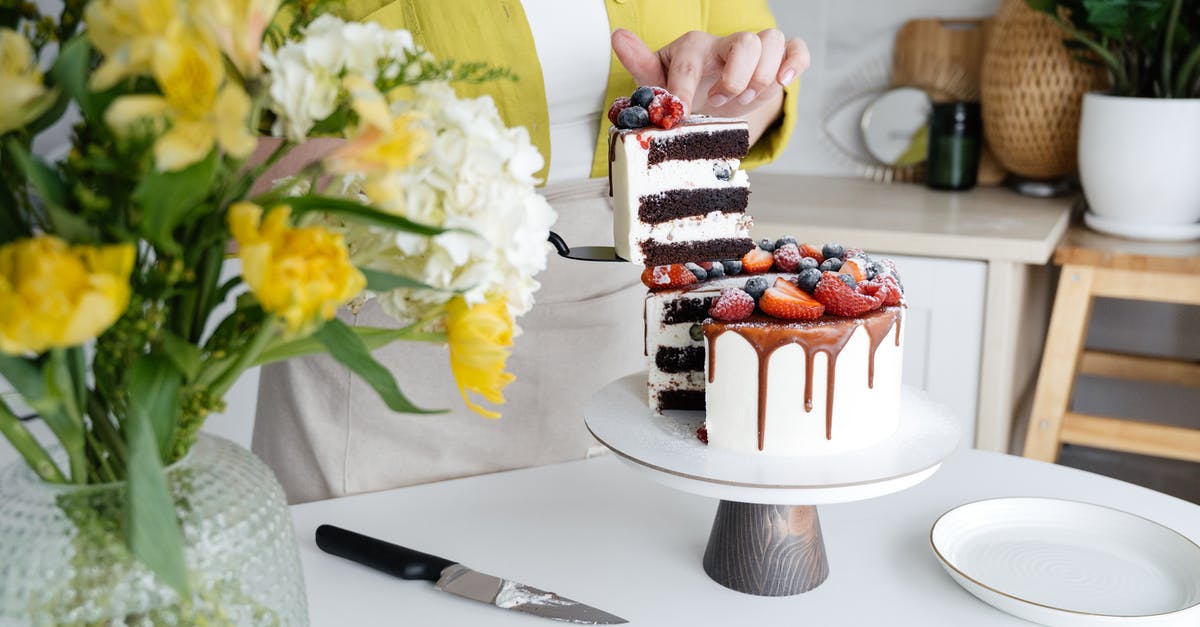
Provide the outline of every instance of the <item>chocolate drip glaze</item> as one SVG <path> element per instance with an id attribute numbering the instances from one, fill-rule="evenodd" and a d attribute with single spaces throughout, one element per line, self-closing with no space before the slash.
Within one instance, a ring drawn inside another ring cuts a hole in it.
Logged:
<path id="1" fill-rule="evenodd" d="M 826 406 L 826 438 L 831 440 L 833 416 L 836 363 L 839 354 L 859 326 L 864 327 L 870 339 L 868 382 L 873 387 L 874 356 L 877 349 L 895 323 L 897 330 L 897 346 L 899 342 L 898 329 L 903 310 L 897 307 L 878 310 L 855 319 L 825 317 L 818 321 L 790 323 L 756 314 L 746 321 L 737 322 L 705 321 L 704 330 L 707 340 L 709 366 L 708 383 L 714 382 L 716 358 L 715 344 L 718 337 L 729 330 L 741 336 L 756 350 L 758 361 L 758 393 L 757 397 L 758 447 L 760 451 L 764 449 L 766 422 L 766 405 L 770 356 L 775 350 L 789 344 L 797 344 L 804 350 L 806 366 L 804 400 L 805 412 L 811 412 L 814 363 L 816 354 L 824 352 L 828 359 Z"/>

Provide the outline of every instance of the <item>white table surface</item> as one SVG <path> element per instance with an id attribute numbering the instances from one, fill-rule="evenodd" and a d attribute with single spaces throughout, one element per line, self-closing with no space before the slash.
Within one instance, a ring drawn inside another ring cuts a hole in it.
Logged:
<path id="1" fill-rule="evenodd" d="M 779 598 L 757 597 L 730 591 L 708 579 L 700 564 L 717 501 L 669 489 L 639 475 L 611 456 L 300 505 L 291 508 L 301 550 L 313 625 L 544 626 L 557 623 L 443 594 L 428 583 L 402 581 L 321 552 L 313 542 L 317 525 L 329 523 L 456 560 L 482 571 L 547 589 L 624 617 L 633 625 L 742 625 L 899 626 L 966 625 L 977 627 L 1030 624 L 986 605 L 958 586 L 941 568 L 929 547 L 929 528 L 939 514 L 965 502 L 1001 496 L 1050 496 L 1103 504 L 1150 518 L 1200 541 L 1200 506 L 1151 490 L 1079 470 L 980 450 L 956 452 L 931 479 L 907 491 L 866 501 L 818 507 L 832 572 L 820 587 L 802 595 Z"/>

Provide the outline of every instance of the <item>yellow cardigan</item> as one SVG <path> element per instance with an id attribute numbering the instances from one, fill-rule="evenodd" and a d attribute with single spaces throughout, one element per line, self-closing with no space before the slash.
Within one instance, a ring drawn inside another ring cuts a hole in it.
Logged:
<path id="1" fill-rule="evenodd" d="M 459 84 L 455 88 L 462 97 L 491 94 L 506 124 L 527 126 L 533 142 L 550 164 L 549 118 L 542 73 L 532 36 L 520 0 L 345 0 L 342 16 L 348 20 L 375 21 L 387 27 L 408 29 L 417 41 L 440 59 L 483 62 L 512 69 L 518 76 L 519 81 L 495 81 L 481 85 Z M 658 49 L 690 30 L 701 30 L 721 36 L 740 31 L 755 32 L 777 26 L 765 0 L 605 0 L 611 29 L 626 28 L 641 37 L 651 49 Z M 742 167 L 751 168 L 770 161 L 781 154 L 795 125 L 795 101 L 798 85 L 795 81 L 786 88 L 782 116 L 754 145 Z M 604 103 L 632 92 L 637 84 L 612 53 Z M 597 137 L 591 177 L 607 176 L 607 120 L 603 120 Z M 563 11 L 569 11 L 569 2 L 563 2 Z M 545 179 L 545 169 L 538 176 Z"/>

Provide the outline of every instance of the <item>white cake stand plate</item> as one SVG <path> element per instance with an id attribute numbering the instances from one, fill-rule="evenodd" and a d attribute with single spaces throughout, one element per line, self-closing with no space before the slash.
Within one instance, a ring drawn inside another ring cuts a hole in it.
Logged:
<path id="1" fill-rule="evenodd" d="M 700 441 L 695 433 L 705 420 L 702 412 L 672 411 L 656 416 L 648 407 L 645 372 L 616 380 L 594 395 L 585 409 L 586 425 L 595 438 L 633 468 L 671 488 L 721 500 L 704 559 L 705 571 L 721 585 L 744 592 L 767 596 L 799 594 L 818 586 L 828 574 L 828 563 L 815 506 L 861 500 L 889 494 L 914 486 L 932 475 L 957 446 L 960 435 L 959 422 L 952 413 L 917 390 L 906 387 L 902 393 L 900 426 L 895 434 L 874 446 L 856 450 L 801 458 L 740 453 L 709 446 Z"/>

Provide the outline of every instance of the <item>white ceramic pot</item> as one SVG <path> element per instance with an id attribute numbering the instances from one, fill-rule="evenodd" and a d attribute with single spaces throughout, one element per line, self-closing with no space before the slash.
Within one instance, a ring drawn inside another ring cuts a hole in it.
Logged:
<path id="1" fill-rule="evenodd" d="M 1122 97 L 1090 92 L 1084 96 L 1079 141 L 1080 178 L 1089 207 L 1087 223 L 1094 228 L 1119 235 L 1150 239 L 1189 239 L 1200 236 L 1200 99 L 1167 99 Z"/>

